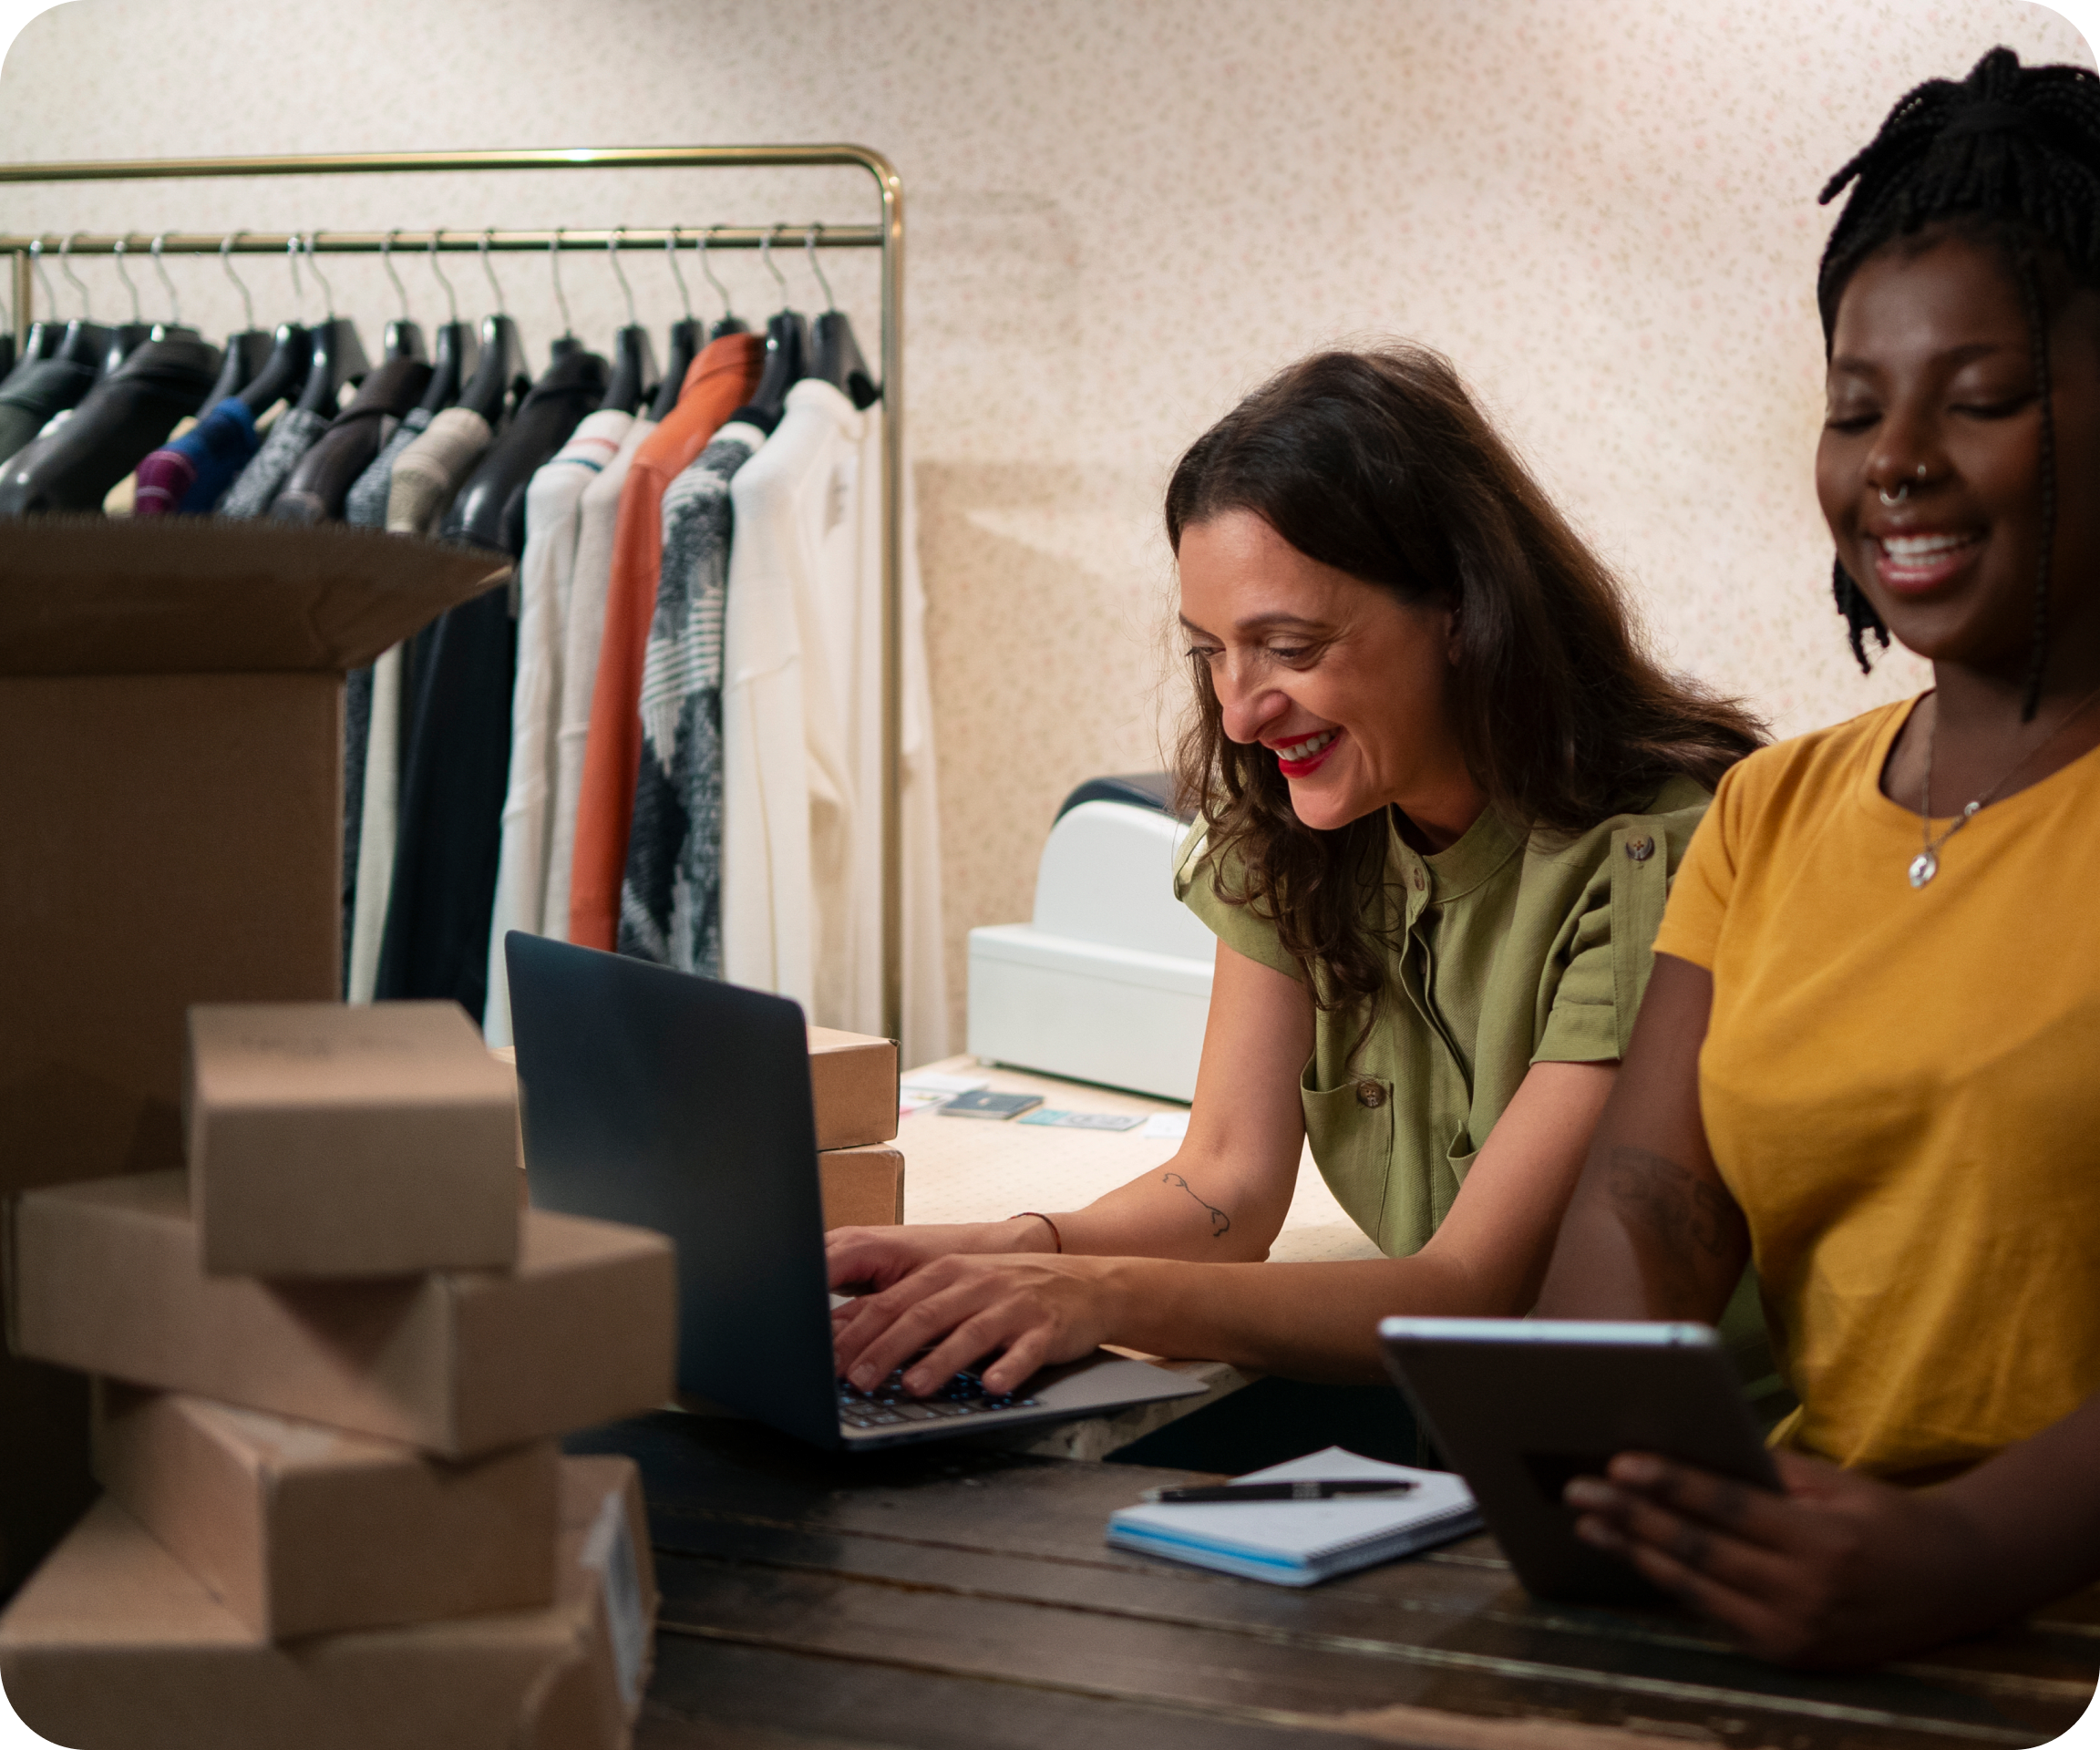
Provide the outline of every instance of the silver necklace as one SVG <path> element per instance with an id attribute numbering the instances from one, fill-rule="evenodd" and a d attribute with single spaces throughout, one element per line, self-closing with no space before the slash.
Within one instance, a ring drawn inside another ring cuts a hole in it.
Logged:
<path id="1" fill-rule="evenodd" d="M 1921 850 L 1909 864 L 1909 880 L 1913 889 L 1924 889 L 1939 872 L 1938 851 L 2033 759 L 2048 747 L 2100 695 L 2099 688 L 2082 698 L 2044 739 L 2023 755 L 1982 794 L 1966 804 L 1945 829 L 1935 838 L 1930 829 L 1931 777 L 1937 725 L 1937 705 L 1931 726 L 1928 729 L 1924 778 L 1920 806 L 1921 819 Z"/>

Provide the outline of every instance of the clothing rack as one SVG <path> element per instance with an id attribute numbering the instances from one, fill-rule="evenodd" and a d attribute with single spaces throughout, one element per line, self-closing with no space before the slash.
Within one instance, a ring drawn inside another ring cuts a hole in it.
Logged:
<path id="1" fill-rule="evenodd" d="M 0 184 L 352 174 L 575 170 L 859 168 L 876 183 L 881 216 L 875 224 L 536 230 L 201 234 L 161 233 L 163 253 L 280 253 L 295 242 L 318 253 L 378 253 L 387 249 L 449 252 L 658 247 L 688 236 L 709 248 L 746 249 L 812 240 L 818 248 L 880 250 L 880 396 L 884 414 L 882 526 L 882 996 L 885 1031 L 895 1039 L 902 1031 L 901 679 L 903 551 L 902 192 L 897 171 L 881 154 L 861 146 L 808 145 L 514 149 L 30 163 L 0 166 Z M 70 255 L 129 254 L 152 236 L 129 233 L 64 237 L 0 234 L 0 253 L 12 255 L 13 305 L 18 345 L 26 340 L 36 293 L 32 245 L 64 242 Z"/>

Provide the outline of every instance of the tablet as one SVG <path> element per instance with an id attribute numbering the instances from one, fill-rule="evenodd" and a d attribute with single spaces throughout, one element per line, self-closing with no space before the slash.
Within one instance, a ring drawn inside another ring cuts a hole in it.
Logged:
<path id="1" fill-rule="evenodd" d="M 1527 1590 L 1544 1599 L 1655 1604 L 1661 1596 L 1624 1561 L 1575 1537 L 1575 1513 L 1560 1498 L 1567 1482 L 1577 1475 L 1601 1475 L 1610 1457 L 1628 1448 L 1652 1452 L 1776 1491 L 1780 1482 L 1732 1365 L 1714 1329 L 1695 1323 L 1392 1317 L 1378 1327 L 1389 1369 L 1446 1460 L 1469 1484 L 1486 1520 Z"/>

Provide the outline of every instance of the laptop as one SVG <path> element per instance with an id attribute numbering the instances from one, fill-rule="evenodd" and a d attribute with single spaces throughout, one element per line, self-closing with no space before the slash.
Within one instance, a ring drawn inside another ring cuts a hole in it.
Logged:
<path id="1" fill-rule="evenodd" d="M 539 1208 L 650 1228 L 674 1240 L 679 1282 L 679 1388 L 824 1447 L 862 1450 L 1088 1415 L 1148 1402 L 1201 1395 L 1208 1387 L 1168 1370 L 1106 1352 L 1037 1374 L 1014 1393 L 995 1396 L 967 1371 L 926 1400 L 908 1397 L 896 1376 L 867 1394 L 836 1377 L 805 1016 L 795 1002 L 634 960 L 512 932 L 505 941 L 530 1202 Z"/>

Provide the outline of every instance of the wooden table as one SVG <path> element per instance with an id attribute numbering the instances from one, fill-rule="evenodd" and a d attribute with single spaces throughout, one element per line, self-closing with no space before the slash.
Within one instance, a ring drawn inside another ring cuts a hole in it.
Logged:
<path id="1" fill-rule="evenodd" d="M 1667 1743 L 1797 1750 L 2040 1745 L 2063 1733 L 2086 1707 L 2100 1662 L 2100 1594 L 2089 1594 L 1999 1635 L 1861 1675 L 1812 1676 L 1782 1672 L 1729 1652 L 1688 1619 L 1538 1604 L 1522 1592 L 1486 1537 L 1300 1591 L 1112 1551 L 1102 1539 L 1106 1517 L 1147 1486 L 1185 1475 L 1022 1454 L 966 1441 L 852 1457 L 820 1454 L 755 1426 L 663 1414 L 595 1431 L 571 1446 L 631 1453 L 643 1466 L 664 1603 L 638 1750 L 853 1750 L 907 1745 L 927 1750 L 1280 1750 L 1280 1746 L 1407 1744 L 1446 1750 L 1659 1750 Z"/>

